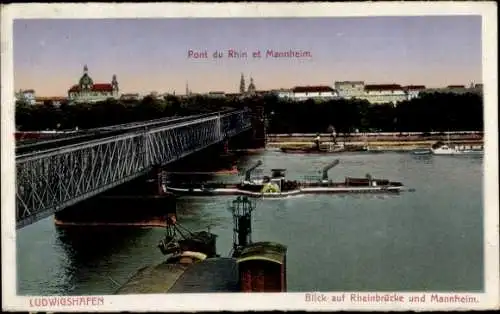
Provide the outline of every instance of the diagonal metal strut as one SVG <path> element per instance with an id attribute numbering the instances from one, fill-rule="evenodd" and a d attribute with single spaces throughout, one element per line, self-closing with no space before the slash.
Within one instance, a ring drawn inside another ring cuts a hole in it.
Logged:
<path id="1" fill-rule="evenodd" d="M 17 189 L 16 194 L 16 223 L 18 229 L 51 215 L 60 210 L 101 193 L 109 189 L 146 174 L 156 166 L 169 163 L 250 129 L 250 113 L 246 109 L 227 113 L 216 113 L 210 116 L 163 126 L 154 126 L 103 139 L 93 140 L 53 149 L 16 156 Z"/>

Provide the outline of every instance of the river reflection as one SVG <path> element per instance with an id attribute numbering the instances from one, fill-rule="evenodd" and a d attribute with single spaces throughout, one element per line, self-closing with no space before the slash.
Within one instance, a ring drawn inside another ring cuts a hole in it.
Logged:
<path id="1" fill-rule="evenodd" d="M 482 157 L 418 156 L 396 153 L 371 154 L 303 155 L 266 152 L 241 158 L 238 165 L 246 167 L 261 159 L 263 174 L 274 168 L 286 168 L 288 178 L 300 181 L 304 176 L 317 175 L 325 165 L 338 158 L 341 163 L 329 172 L 329 177 L 336 181 L 343 181 L 345 176 L 365 176 L 368 172 L 377 178 L 401 181 L 415 192 L 392 195 L 310 195 L 284 199 L 257 200 L 252 224 L 254 241 L 276 241 L 288 246 L 288 291 L 410 291 L 423 290 L 446 291 L 479 291 L 483 289 L 483 172 Z M 17 231 L 17 271 L 19 294 L 49 295 L 54 294 L 110 294 L 141 267 L 161 262 L 164 258 L 156 246 L 164 233 L 163 228 L 56 228 L 52 218 L 48 218 Z M 233 221 L 227 205 L 234 197 L 183 197 L 178 200 L 178 221 L 192 231 L 211 229 L 217 236 L 218 254 L 226 255 L 232 247 Z M 240 180 L 238 176 L 225 176 L 222 180 Z"/>

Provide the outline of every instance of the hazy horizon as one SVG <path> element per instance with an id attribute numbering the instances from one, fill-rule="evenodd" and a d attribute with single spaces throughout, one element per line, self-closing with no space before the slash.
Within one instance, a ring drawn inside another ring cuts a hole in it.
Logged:
<path id="1" fill-rule="evenodd" d="M 116 73 L 121 93 L 175 92 L 183 95 L 188 81 L 191 92 L 198 93 L 213 91 L 238 92 L 240 77 L 244 72 L 247 85 L 252 76 L 258 90 L 289 88 L 298 85 L 333 85 L 335 81 L 364 81 L 369 84 L 425 85 L 429 87 L 482 83 L 481 16 L 402 16 L 396 17 L 264 18 L 243 18 L 111 19 L 79 20 L 61 19 L 15 20 L 13 33 L 14 57 L 14 89 L 34 89 L 38 96 L 67 96 L 67 90 L 80 79 L 85 63 L 95 83 L 109 83 Z M 309 51 L 313 57 L 293 58 L 265 58 L 268 48 L 277 51 L 296 50 Z M 230 49 L 248 52 L 247 59 L 212 59 L 213 51 Z M 190 59 L 187 52 L 191 50 L 208 52 L 208 59 Z M 262 58 L 254 59 L 251 52 L 261 50 Z"/>

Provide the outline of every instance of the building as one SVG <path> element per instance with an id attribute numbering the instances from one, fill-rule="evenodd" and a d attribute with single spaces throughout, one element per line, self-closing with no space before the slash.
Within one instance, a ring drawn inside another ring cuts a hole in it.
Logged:
<path id="1" fill-rule="evenodd" d="M 273 93 L 271 91 L 263 90 L 256 90 L 254 93 L 255 95 L 260 96 L 272 95 Z"/>
<path id="2" fill-rule="evenodd" d="M 35 91 L 31 89 L 27 90 L 20 90 L 17 94 L 16 92 L 15 97 L 16 101 L 20 101 L 26 103 L 24 104 L 34 105 L 36 104 L 36 100 Z"/>
<path id="3" fill-rule="evenodd" d="M 40 105 L 49 104 L 53 106 L 58 107 L 63 103 L 67 101 L 67 98 L 65 97 L 59 97 L 55 96 L 53 97 L 36 97 L 35 101 L 37 105 Z"/>
<path id="4" fill-rule="evenodd" d="M 279 97 L 277 98 L 292 98 L 293 96 L 292 90 L 290 89 L 282 89 L 284 88 L 278 90 L 274 90 L 271 92 Z"/>
<path id="5" fill-rule="evenodd" d="M 247 93 L 250 95 L 254 95 L 256 91 L 256 87 L 255 87 L 253 78 L 250 78 L 250 83 L 248 87 Z"/>
<path id="6" fill-rule="evenodd" d="M 409 85 L 403 87 L 407 94 L 407 99 L 410 100 L 419 97 L 421 92 L 425 91 L 426 87 L 422 85 Z"/>
<path id="7" fill-rule="evenodd" d="M 221 91 L 210 91 L 207 95 L 208 97 L 215 98 L 222 98 L 226 97 L 225 92 Z"/>
<path id="8" fill-rule="evenodd" d="M 240 94 L 244 94 L 245 92 L 245 81 L 243 73 L 241 75 L 240 82 L 240 86 L 239 88 Z"/>
<path id="9" fill-rule="evenodd" d="M 338 96 L 337 92 L 333 88 L 329 86 L 295 86 L 291 91 L 291 98 L 297 100 L 301 100 L 314 99 L 323 100 L 332 99 Z"/>
<path id="10" fill-rule="evenodd" d="M 398 102 L 403 101 L 407 99 L 407 93 L 401 85 L 395 84 L 378 84 L 374 85 L 365 85 L 364 94 L 361 98 L 366 100 L 373 104 L 390 103 L 395 104 Z"/>
<path id="11" fill-rule="evenodd" d="M 88 72 L 88 68 L 85 64 L 82 77 L 80 79 L 78 84 L 71 87 L 68 91 L 68 99 L 72 102 L 79 103 L 86 102 L 90 103 L 94 102 L 103 101 L 110 98 L 118 99 L 119 95 L 118 96 L 119 90 L 118 83 L 115 75 L 112 76 L 111 83 L 94 83 L 93 79 L 89 76 Z"/>
<path id="12" fill-rule="evenodd" d="M 338 81 L 334 83 L 335 89 L 338 93 L 339 97 L 349 99 L 364 96 L 365 92 L 365 85 L 363 81 Z"/>

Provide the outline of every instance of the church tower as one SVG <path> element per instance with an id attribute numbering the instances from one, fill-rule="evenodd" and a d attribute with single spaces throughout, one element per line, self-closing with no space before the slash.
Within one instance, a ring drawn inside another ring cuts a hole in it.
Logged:
<path id="1" fill-rule="evenodd" d="M 243 73 L 241 74 L 240 85 L 240 94 L 244 94 L 245 92 L 245 81 Z"/>
<path id="2" fill-rule="evenodd" d="M 253 78 L 250 78 L 250 83 L 248 87 L 248 93 L 250 94 L 254 94 L 256 90 L 254 83 Z"/>
<path id="3" fill-rule="evenodd" d="M 185 95 L 188 96 L 189 96 L 190 93 L 189 88 L 188 82 L 186 82 L 186 88 Z"/>

